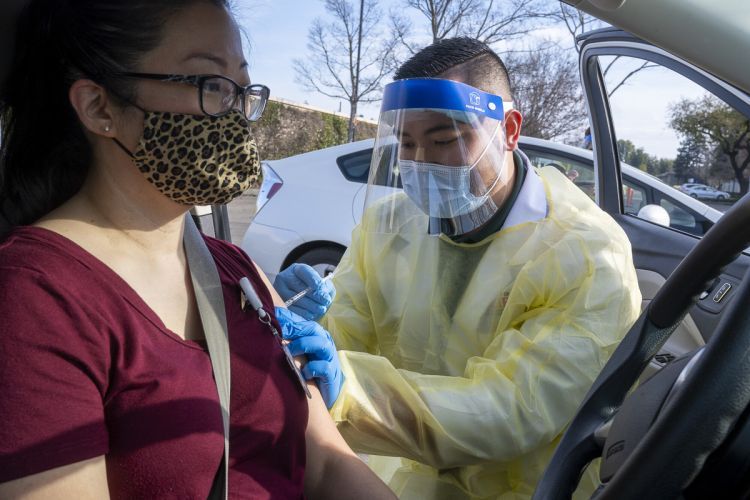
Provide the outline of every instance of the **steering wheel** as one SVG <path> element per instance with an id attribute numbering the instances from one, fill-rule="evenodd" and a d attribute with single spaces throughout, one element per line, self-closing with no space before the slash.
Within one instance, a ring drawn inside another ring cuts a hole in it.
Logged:
<path id="1" fill-rule="evenodd" d="M 586 465 L 601 455 L 603 461 L 602 476 L 609 463 L 606 480 L 594 494 L 597 499 L 621 499 L 678 498 L 701 471 L 709 455 L 723 444 L 750 403 L 750 270 L 746 275 L 727 307 L 711 339 L 698 355 L 671 363 L 626 398 L 627 394 L 651 359 L 657 353 L 700 294 L 750 242 L 750 193 L 728 210 L 683 260 L 668 279 L 622 341 L 595 381 L 563 436 L 533 496 L 534 500 L 570 498 Z M 611 433 L 618 428 L 618 437 L 612 438 Z"/>

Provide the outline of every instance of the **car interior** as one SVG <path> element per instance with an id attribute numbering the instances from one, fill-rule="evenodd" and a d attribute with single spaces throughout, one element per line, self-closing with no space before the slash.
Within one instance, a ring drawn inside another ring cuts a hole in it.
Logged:
<path id="1" fill-rule="evenodd" d="M 746 409 L 748 402 L 748 359 L 737 351 L 749 338 L 743 305 L 748 297 L 748 255 L 743 252 L 750 238 L 747 228 L 750 200 L 747 196 L 736 203 L 702 239 L 632 217 L 625 212 L 620 178 L 615 120 L 609 102 L 601 59 L 627 56 L 655 63 L 685 76 L 746 117 L 750 119 L 750 75 L 736 63 L 750 44 L 747 18 L 739 2 L 702 2 L 619 0 L 587 0 L 567 2 L 621 29 L 609 28 L 579 36 L 581 78 L 589 109 L 597 170 L 597 203 L 618 221 L 630 238 L 646 310 L 615 352 L 589 392 L 563 438 L 533 498 L 569 498 L 583 466 L 596 457 L 602 457 L 601 476 L 603 483 L 595 498 L 666 498 L 743 497 L 748 494 Z M 648 365 L 652 371 L 661 360 L 669 363 L 652 378 L 642 372 Z M 696 44 L 695 33 L 711 33 Z M 641 385 L 630 394 L 634 381 L 641 379 Z"/>

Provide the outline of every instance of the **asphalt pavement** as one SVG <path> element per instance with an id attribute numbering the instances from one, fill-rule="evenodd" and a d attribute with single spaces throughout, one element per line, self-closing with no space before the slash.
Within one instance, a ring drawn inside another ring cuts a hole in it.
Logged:
<path id="1" fill-rule="evenodd" d="M 240 245 L 243 237 L 255 213 L 255 204 L 258 192 L 258 188 L 252 188 L 243 193 L 240 197 L 229 203 L 228 208 L 231 238 L 233 243 Z"/>
<path id="2" fill-rule="evenodd" d="M 704 200 L 699 200 L 702 201 L 713 208 L 722 212 L 722 213 L 726 211 L 732 206 L 732 202 L 720 202 Z"/>

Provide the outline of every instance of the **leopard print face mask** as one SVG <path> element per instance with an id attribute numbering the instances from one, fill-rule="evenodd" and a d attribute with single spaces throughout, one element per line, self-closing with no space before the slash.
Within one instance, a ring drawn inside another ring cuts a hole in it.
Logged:
<path id="1" fill-rule="evenodd" d="M 258 179 L 260 171 L 260 162 L 257 147 L 249 129 L 248 122 L 240 112 L 235 110 L 221 117 L 160 112 L 145 111 L 144 129 L 136 151 L 131 153 L 115 138 L 116 143 L 131 156 L 139 169 L 152 184 L 162 193 L 178 203 L 191 206 L 195 205 L 226 204 L 240 195 Z"/>

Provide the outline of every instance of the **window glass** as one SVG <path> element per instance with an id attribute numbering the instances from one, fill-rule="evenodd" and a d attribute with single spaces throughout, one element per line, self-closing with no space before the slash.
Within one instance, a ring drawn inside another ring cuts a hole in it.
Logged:
<path id="1" fill-rule="evenodd" d="M 670 217 L 670 227 L 694 234 L 699 235 L 703 235 L 703 228 L 692 214 L 683 208 L 679 207 L 673 201 L 663 198 L 659 202 L 660 206 L 666 210 Z"/>
<path id="2" fill-rule="evenodd" d="M 647 193 L 643 188 L 625 179 L 622 186 L 623 196 L 623 201 L 624 213 L 632 215 L 637 215 L 640 209 L 648 204 Z"/>
<path id="3" fill-rule="evenodd" d="M 538 150 L 530 146 L 521 146 L 522 151 L 526 154 L 534 167 L 540 168 L 549 165 L 554 165 L 570 179 L 589 196 L 592 200 L 596 200 L 595 193 L 595 179 L 593 166 L 593 162 L 584 162 L 575 160 L 563 155 L 559 155 L 542 150 Z"/>
<path id="4" fill-rule="evenodd" d="M 696 83 L 674 71 L 651 62 L 627 56 L 606 56 L 599 59 L 607 90 L 617 141 L 618 152 L 621 161 L 652 175 L 649 185 L 657 199 L 650 201 L 664 207 L 674 220 L 671 227 L 695 234 L 703 234 L 747 189 L 750 170 L 750 148 L 750 120 Z M 628 185 L 623 183 L 624 212 L 633 215 L 637 214 L 635 191 L 628 199 Z M 623 175 L 628 170 L 622 166 Z"/>
<path id="5" fill-rule="evenodd" d="M 337 163 L 342 173 L 347 180 L 360 183 L 367 183 L 369 174 L 371 155 L 372 157 L 372 148 L 364 151 L 360 151 L 339 157 Z"/>
<path id="6" fill-rule="evenodd" d="M 368 183 L 373 150 L 369 149 L 338 157 L 337 162 L 339 168 L 346 179 L 352 182 L 363 183 Z M 388 149 L 380 158 L 381 168 L 376 169 L 378 178 L 372 180 L 374 185 L 390 187 L 402 188 L 400 177 L 398 175 L 398 167 L 392 170 L 383 166 L 389 165 L 390 158 L 389 155 L 395 154 L 397 148 L 393 147 Z M 385 178 L 390 175 L 391 178 Z"/>

